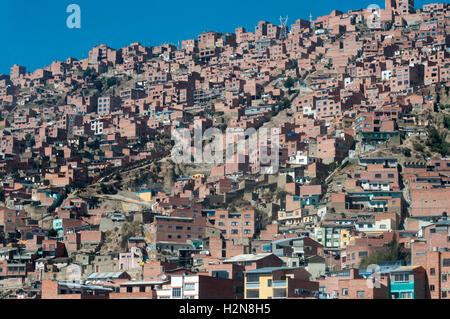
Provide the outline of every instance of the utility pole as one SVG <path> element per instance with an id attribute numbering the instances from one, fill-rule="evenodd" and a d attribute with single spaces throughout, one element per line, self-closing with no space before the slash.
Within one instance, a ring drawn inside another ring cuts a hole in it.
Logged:
<path id="1" fill-rule="evenodd" d="M 310 15 L 310 26 L 311 30 L 315 31 L 314 30 L 315 28 L 313 22 L 313 17 L 311 12 Z"/>
<path id="2" fill-rule="evenodd" d="M 288 28 L 287 26 L 289 17 L 287 15 L 284 19 L 281 15 L 280 17 L 280 24 L 281 28 L 280 35 L 280 40 L 283 40 L 287 38 L 288 36 Z"/>

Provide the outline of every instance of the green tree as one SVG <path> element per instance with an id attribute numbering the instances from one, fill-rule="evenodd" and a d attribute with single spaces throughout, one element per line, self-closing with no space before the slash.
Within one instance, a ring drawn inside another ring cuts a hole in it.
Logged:
<path id="1" fill-rule="evenodd" d="M 95 71 L 95 70 L 91 68 L 87 68 L 83 73 L 82 77 L 85 78 L 91 77 L 92 75 Z"/>
<path id="2" fill-rule="evenodd" d="M 444 127 L 448 129 L 450 129 L 450 116 L 446 116 L 444 119 Z"/>
<path id="3" fill-rule="evenodd" d="M 408 259 L 409 255 L 404 251 L 402 249 L 397 240 L 396 236 L 394 235 L 392 240 L 387 246 L 380 250 L 374 252 L 367 257 L 362 260 L 359 266 L 360 269 L 366 269 L 369 265 L 374 264 L 379 264 L 380 262 L 391 261 L 400 261 Z"/>
<path id="4" fill-rule="evenodd" d="M 103 83 L 100 81 L 96 81 L 94 84 L 95 87 L 100 93 L 103 89 Z"/>
<path id="5" fill-rule="evenodd" d="M 293 78 L 289 77 L 284 81 L 284 84 L 285 88 L 289 89 L 289 92 L 295 84 L 295 80 Z"/>
<path id="6" fill-rule="evenodd" d="M 290 100 L 289 99 L 285 97 L 279 104 L 279 107 L 282 109 L 286 109 L 290 108 L 291 104 Z"/>
<path id="7" fill-rule="evenodd" d="M 418 152 L 423 152 L 424 150 L 424 146 L 422 144 L 418 143 L 413 142 L 415 143 L 413 143 L 414 150 L 416 150 Z"/>
<path id="8" fill-rule="evenodd" d="M 141 224 L 138 222 L 133 222 L 129 223 L 124 223 L 122 226 L 120 234 L 121 240 L 120 239 L 120 244 L 122 249 L 126 249 L 128 240 L 133 237 L 139 237 L 143 236 L 143 232 Z"/>
<path id="9" fill-rule="evenodd" d="M 101 188 L 101 192 L 104 194 L 108 194 L 108 189 L 107 185 L 102 183 L 100 186 Z"/>
<path id="10" fill-rule="evenodd" d="M 285 200 L 287 193 L 286 191 L 278 191 L 276 194 L 276 198 L 279 200 Z"/>
<path id="11" fill-rule="evenodd" d="M 47 235 L 49 236 L 47 237 L 56 237 L 58 236 L 58 232 L 54 229 L 53 228 L 49 230 Z"/>
<path id="12" fill-rule="evenodd" d="M 411 152 L 408 148 L 404 148 L 403 151 L 404 156 L 407 157 L 411 157 Z"/>
<path id="13" fill-rule="evenodd" d="M 438 153 L 440 153 L 444 158 L 449 152 L 449 143 L 446 142 L 445 137 L 445 136 L 440 134 L 434 126 L 431 126 L 428 131 L 428 139 L 426 144 L 430 147 L 431 151 Z"/>
<path id="14" fill-rule="evenodd" d="M 117 84 L 118 84 L 118 82 L 117 78 L 111 77 L 112 78 L 108 78 L 107 83 L 107 87 L 109 88 Z"/>

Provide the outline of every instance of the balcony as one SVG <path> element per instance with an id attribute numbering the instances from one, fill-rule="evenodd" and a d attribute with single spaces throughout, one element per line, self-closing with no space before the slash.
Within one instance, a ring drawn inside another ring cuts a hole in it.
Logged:
<path id="1" fill-rule="evenodd" d="M 414 291 L 414 282 L 391 282 L 391 292 L 399 292 L 410 291 Z"/>
<path id="2" fill-rule="evenodd" d="M 158 298 L 171 298 L 172 296 L 172 290 L 170 289 L 160 289 L 162 290 L 157 290 L 157 294 Z"/>
<path id="3" fill-rule="evenodd" d="M 285 288 L 286 286 L 286 281 L 282 280 L 284 281 L 273 281 L 273 287 L 281 288 Z"/>
<path id="4" fill-rule="evenodd" d="M 259 289 L 260 285 L 259 282 L 247 282 L 246 284 L 246 288 L 250 288 L 251 290 L 251 288 L 255 289 Z"/>

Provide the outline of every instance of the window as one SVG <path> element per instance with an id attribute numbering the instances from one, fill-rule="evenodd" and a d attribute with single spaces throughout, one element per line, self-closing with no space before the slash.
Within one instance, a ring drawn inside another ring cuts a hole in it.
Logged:
<path id="1" fill-rule="evenodd" d="M 348 296 L 348 288 L 343 288 L 342 291 L 342 296 Z"/>
<path id="2" fill-rule="evenodd" d="M 412 292 L 402 292 L 401 294 L 401 298 L 404 299 L 412 299 Z"/>
<path id="3" fill-rule="evenodd" d="M 449 267 L 450 265 L 450 260 L 448 257 L 447 259 L 443 259 L 443 266 L 445 267 Z"/>
<path id="4" fill-rule="evenodd" d="M 363 291 L 357 291 L 357 297 L 359 298 L 363 298 L 365 294 L 365 292 Z"/>
<path id="5" fill-rule="evenodd" d="M 184 289 L 187 290 L 195 290 L 195 284 L 193 283 L 187 283 L 186 285 L 185 283 Z"/>
<path id="6" fill-rule="evenodd" d="M 268 287 L 272 287 L 272 279 L 269 279 L 268 282 Z"/>
<path id="7" fill-rule="evenodd" d="M 220 271 L 212 271 L 212 277 L 219 278 L 227 279 L 229 278 L 229 274 L 228 271 L 222 271 L 218 270 Z"/>
<path id="8" fill-rule="evenodd" d="M 447 298 L 447 291 L 442 291 L 442 298 Z"/>
<path id="9" fill-rule="evenodd" d="M 435 275 L 435 268 L 430 268 L 430 275 Z"/>
<path id="10" fill-rule="evenodd" d="M 286 293 L 286 289 L 273 289 L 273 298 L 281 299 L 282 298 L 286 298 L 287 294 Z M 295 293 L 298 294 L 298 289 L 296 289 Z"/>
<path id="11" fill-rule="evenodd" d="M 145 286 L 140 286 L 139 291 L 141 292 L 145 292 Z"/>
<path id="12" fill-rule="evenodd" d="M 409 280 L 409 275 L 406 273 L 402 273 L 398 274 L 395 274 L 394 277 L 394 282 L 408 282 Z"/>
<path id="13" fill-rule="evenodd" d="M 172 297 L 175 298 L 180 298 L 181 296 L 181 288 L 173 288 L 172 291 Z"/>
<path id="14" fill-rule="evenodd" d="M 248 299 L 259 299 L 259 290 L 254 289 L 250 289 L 249 291 L 248 289 L 246 294 Z"/>
<path id="15" fill-rule="evenodd" d="M 435 291 L 435 286 L 434 285 L 430 285 L 430 291 Z"/>
<path id="16" fill-rule="evenodd" d="M 362 251 L 358 253 L 358 257 L 360 258 L 364 258 L 368 256 L 368 252 L 366 251 Z"/>
<path id="17" fill-rule="evenodd" d="M 132 293 L 132 287 L 127 287 L 126 290 L 127 288 L 127 293 Z"/>
<path id="18" fill-rule="evenodd" d="M 447 274 L 442 274 L 442 282 L 446 282 L 447 280 Z"/>
<path id="19" fill-rule="evenodd" d="M 259 282 L 259 276 L 254 274 L 247 274 L 247 283 L 251 282 L 255 283 Z"/>

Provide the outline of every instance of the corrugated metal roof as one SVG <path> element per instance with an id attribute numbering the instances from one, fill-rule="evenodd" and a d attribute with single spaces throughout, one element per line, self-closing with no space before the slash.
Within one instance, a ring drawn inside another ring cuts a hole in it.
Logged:
<path id="1" fill-rule="evenodd" d="M 422 267 L 420 266 L 403 266 L 396 268 L 397 269 L 391 271 L 391 272 L 395 272 L 406 271 L 412 270 Z"/>
<path id="2" fill-rule="evenodd" d="M 272 254 L 273 253 L 263 253 L 259 254 L 243 254 L 235 256 L 224 261 L 225 262 L 241 262 L 256 261 L 268 256 Z"/>
<path id="3" fill-rule="evenodd" d="M 111 272 L 105 273 L 107 272 L 103 272 L 101 273 L 93 273 L 91 274 L 86 278 L 91 279 L 99 279 L 118 278 L 125 272 Z"/>
<path id="4" fill-rule="evenodd" d="M 298 267 L 264 267 L 266 268 L 261 268 L 247 271 L 244 273 L 251 274 L 257 274 L 268 273 L 272 273 L 273 271 L 282 270 L 291 270 L 298 269 Z"/>

